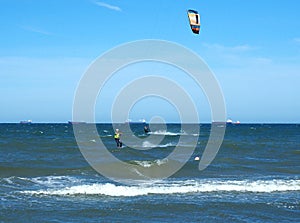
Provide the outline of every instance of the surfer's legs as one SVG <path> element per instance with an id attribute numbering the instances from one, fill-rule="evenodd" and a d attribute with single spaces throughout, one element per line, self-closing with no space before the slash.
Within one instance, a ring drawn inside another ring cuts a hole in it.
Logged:
<path id="1" fill-rule="evenodd" d="M 122 141 L 121 143 L 120 139 L 115 139 L 116 143 L 118 148 L 122 147 Z"/>

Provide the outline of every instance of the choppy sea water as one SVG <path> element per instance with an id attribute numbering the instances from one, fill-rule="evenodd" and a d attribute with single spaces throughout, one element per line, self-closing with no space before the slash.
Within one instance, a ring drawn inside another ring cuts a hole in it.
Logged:
<path id="1" fill-rule="evenodd" d="M 164 138 L 157 146 L 147 140 L 148 135 L 144 134 L 142 125 L 132 125 L 132 132 L 141 139 L 144 150 L 137 150 L 126 145 L 121 149 L 117 149 L 113 137 L 113 127 L 109 124 L 97 124 L 97 133 L 107 149 L 118 159 L 136 166 L 163 168 L 169 161 L 166 157 L 173 151 L 182 135 L 198 140 L 194 153 L 183 168 L 170 177 L 162 180 L 150 180 L 133 185 L 120 183 L 103 176 L 93 169 L 84 158 L 79 149 L 74 136 L 72 125 L 66 124 L 0 124 L 0 222 L 225 222 L 300 222 L 300 124 L 244 124 L 227 126 L 224 141 L 216 157 L 209 167 L 202 171 L 198 170 L 198 162 L 193 157 L 201 156 L 210 133 L 210 125 L 200 125 L 200 133 L 184 132 L 179 124 L 168 124 L 166 129 L 156 129 L 150 135 Z M 94 143 L 98 139 L 90 138 L 88 143 Z"/>

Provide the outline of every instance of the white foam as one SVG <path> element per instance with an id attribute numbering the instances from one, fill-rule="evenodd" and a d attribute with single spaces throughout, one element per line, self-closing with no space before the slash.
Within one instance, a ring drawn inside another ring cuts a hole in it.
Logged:
<path id="1" fill-rule="evenodd" d="M 78 185 L 57 189 L 51 188 L 46 190 L 28 191 L 23 191 L 22 193 L 37 195 L 58 195 L 62 196 L 73 195 L 94 195 L 117 196 L 139 196 L 153 194 L 174 194 L 197 193 L 224 192 L 235 192 L 246 193 L 244 192 L 263 193 L 281 192 L 292 191 L 300 191 L 300 180 L 259 180 L 253 181 L 249 180 L 233 181 L 212 180 L 200 181 L 188 180 L 190 181 L 175 181 L 171 182 L 169 181 L 152 184 L 142 184 L 137 186 L 117 185 L 111 183 Z"/>
<path id="2" fill-rule="evenodd" d="M 148 168 L 152 166 L 153 164 L 153 162 L 149 161 L 135 161 L 136 164 L 137 162 L 137 164 L 146 168 Z"/>
<path id="3" fill-rule="evenodd" d="M 168 161 L 168 159 L 166 158 L 162 159 L 158 159 L 153 161 L 133 161 L 136 163 L 141 166 L 146 167 L 144 168 L 148 168 L 154 165 L 158 165 L 159 166 L 167 163 Z"/>
<path id="4" fill-rule="evenodd" d="M 36 184 L 42 185 L 48 187 L 56 187 L 60 186 L 63 187 L 67 184 L 73 183 L 79 183 L 82 181 L 77 178 L 68 176 L 48 176 L 44 177 L 38 177 L 30 179 L 30 181 Z"/>
<path id="5" fill-rule="evenodd" d="M 172 136 L 176 136 L 186 134 L 184 133 L 178 133 L 170 132 L 163 130 L 156 130 L 158 131 L 150 132 L 147 134 L 158 135 L 163 135 Z"/>
<path id="6" fill-rule="evenodd" d="M 159 145 L 154 144 L 148 141 L 144 141 L 142 145 L 143 148 L 154 148 L 156 147 L 163 148 L 167 147 L 172 146 L 172 143 L 170 143 Z"/>

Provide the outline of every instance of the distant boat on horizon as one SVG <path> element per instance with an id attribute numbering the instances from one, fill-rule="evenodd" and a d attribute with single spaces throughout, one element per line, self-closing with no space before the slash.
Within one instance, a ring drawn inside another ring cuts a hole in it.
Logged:
<path id="1" fill-rule="evenodd" d="M 131 119 L 127 119 L 125 122 L 125 123 L 134 124 L 146 124 L 146 120 L 145 119 L 141 119 L 137 121 L 132 121 Z"/>
<path id="2" fill-rule="evenodd" d="M 86 122 L 82 121 L 68 121 L 68 124 L 86 124 Z"/>
<path id="3" fill-rule="evenodd" d="M 226 124 L 240 124 L 240 121 L 233 122 L 233 120 L 231 119 L 227 119 Z"/>
<path id="4" fill-rule="evenodd" d="M 226 124 L 233 124 L 233 123 L 232 119 L 227 119 Z"/>
<path id="5" fill-rule="evenodd" d="M 31 124 L 32 122 L 32 120 L 24 120 L 20 121 L 20 124 Z"/>

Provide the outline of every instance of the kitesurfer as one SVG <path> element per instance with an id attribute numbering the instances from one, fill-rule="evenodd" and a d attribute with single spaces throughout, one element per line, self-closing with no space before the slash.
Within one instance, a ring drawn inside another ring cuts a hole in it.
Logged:
<path id="1" fill-rule="evenodd" d="M 117 148 L 122 148 L 122 143 L 120 139 L 121 133 L 119 130 L 120 129 L 116 129 L 114 136 L 115 142 L 116 140 Z"/>
<path id="2" fill-rule="evenodd" d="M 144 131 L 146 134 L 150 132 L 150 130 L 148 126 L 144 126 Z"/>

